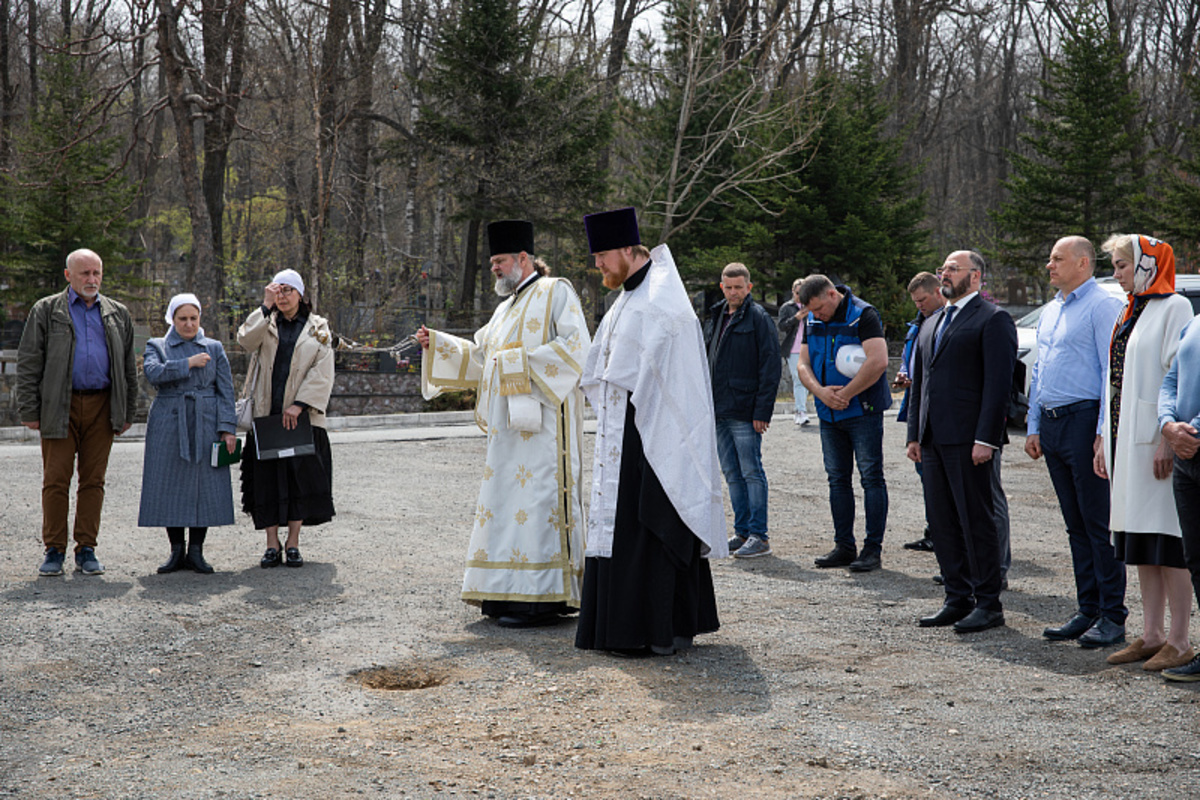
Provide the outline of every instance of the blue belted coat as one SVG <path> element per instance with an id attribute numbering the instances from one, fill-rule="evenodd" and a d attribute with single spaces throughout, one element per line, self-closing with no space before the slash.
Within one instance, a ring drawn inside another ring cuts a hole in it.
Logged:
<path id="1" fill-rule="evenodd" d="M 221 342 L 205 337 L 202 328 L 192 340 L 183 339 L 172 327 L 166 337 L 147 341 L 143 372 L 158 392 L 150 409 L 146 434 L 139 527 L 209 527 L 234 524 L 234 510 L 229 467 L 211 467 L 211 448 L 222 432 L 236 433 L 235 396 L 228 359 Z M 211 359 L 204 367 L 188 368 L 187 358 L 206 351 Z"/>

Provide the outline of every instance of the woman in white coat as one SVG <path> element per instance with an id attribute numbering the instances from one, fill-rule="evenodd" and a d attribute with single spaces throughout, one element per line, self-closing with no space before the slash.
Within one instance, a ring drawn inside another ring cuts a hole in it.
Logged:
<path id="1" fill-rule="evenodd" d="M 1095 473 L 1109 479 L 1112 493 L 1110 527 L 1117 558 L 1137 567 L 1143 607 L 1143 633 L 1127 647 L 1107 657 L 1111 665 L 1144 661 L 1143 670 L 1156 671 L 1188 663 L 1195 656 L 1188 639 L 1191 604 L 1191 585 L 1183 554 L 1181 533 L 1171 488 L 1172 452 L 1159 431 L 1157 411 L 1158 391 L 1179 345 L 1181 329 L 1193 318 L 1190 302 L 1174 292 L 1175 270 L 1173 249 L 1166 243 L 1141 235 L 1117 235 L 1105 242 L 1102 249 L 1112 255 L 1114 276 L 1128 295 L 1128 306 L 1115 327 L 1110 348 L 1109 380 L 1104 406 L 1103 447 L 1096 452 Z M 1170 628 L 1165 627 L 1166 607 L 1171 611 Z"/>

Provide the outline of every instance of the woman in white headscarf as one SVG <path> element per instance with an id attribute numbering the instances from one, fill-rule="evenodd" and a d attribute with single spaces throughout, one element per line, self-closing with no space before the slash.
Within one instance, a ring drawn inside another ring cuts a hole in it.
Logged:
<path id="1" fill-rule="evenodd" d="M 320 525 L 333 517 L 331 448 L 325 426 L 325 413 L 333 387 L 334 375 L 333 337 L 325 319 L 314 313 L 304 299 L 304 281 L 294 269 L 280 271 L 264 289 L 263 304 L 251 313 L 238 332 L 238 341 L 251 355 L 251 368 L 254 372 L 253 416 L 282 415 L 284 428 L 295 428 L 301 415 L 307 415 L 312 428 L 316 454 L 273 460 L 258 460 L 253 432 L 248 434 L 242 462 L 242 509 L 252 515 L 256 529 L 266 531 L 266 550 L 259 564 L 262 568 L 303 566 L 298 539 L 302 526 Z M 287 529 L 287 541 L 281 546 L 278 533 L 281 525 Z"/>
<path id="2" fill-rule="evenodd" d="M 229 467 L 211 467 L 213 445 L 218 443 L 232 454 L 236 444 L 236 420 L 231 370 L 222 343 L 206 337 L 200 325 L 201 303 L 192 293 L 173 296 L 165 316 L 168 327 L 165 337 L 148 340 L 144 358 L 144 374 L 157 391 L 148 415 L 139 520 L 140 527 L 166 527 L 170 544 L 170 556 L 158 569 L 159 574 L 185 569 L 207 574 L 214 571 L 202 555 L 208 528 L 235 522 Z M 190 529 L 190 539 L 185 550 L 184 528 Z"/>

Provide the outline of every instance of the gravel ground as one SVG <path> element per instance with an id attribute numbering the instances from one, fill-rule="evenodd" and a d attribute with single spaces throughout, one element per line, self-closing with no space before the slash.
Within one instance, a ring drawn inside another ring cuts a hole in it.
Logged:
<path id="1" fill-rule="evenodd" d="M 256 565 L 264 544 L 247 519 L 211 533 L 207 552 L 217 575 L 154 574 L 166 551 L 165 533 L 135 527 L 143 445 L 119 440 L 113 451 L 99 555 L 109 571 L 97 577 L 40 578 L 39 449 L 30 445 L 0 445 L 0 469 L 7 485 L 0 520 L 0 796 L 60 798 L 277 797 L 698 798 L 1102 798 L 1194 796 L 1200 775 L 1196 689 L 1166 684 L 1137 666 L 1109 667 L 1100 653 L 1043 641 L 1040 630 L 1074 611 L 1070 562 L 1060 516 L 1044 466 L 1023 456 L 1019 435 L 1003 456 L 1012 512 L 1014 563 L 1005 602 L 1008 627 L 970 636 L 916 627 L 915 619 L 941 605 L 932 555 L 901 550 L 922 528 L 917 475 L 903 457 L 903 426 L 888 421 L 886 448 L 892 510 L 882 571 L 865 575 L 815 569 L 811 562 L 832 544 L 818 432 L 781 418 L 763 440 L 770 483 L 774 557 L 713 564 L 722 629 L 676 657 L 630 661 L 573 649 L 573 623 L 525 632 L 496 628 L 457 598 L 485 442 L 471 426 L 334 433 L 336 518 L 302 535 L 305 568 L 262 570 Z M 1131 639 L 1141 629 L 1136 576 L 1130 575 Z"/>

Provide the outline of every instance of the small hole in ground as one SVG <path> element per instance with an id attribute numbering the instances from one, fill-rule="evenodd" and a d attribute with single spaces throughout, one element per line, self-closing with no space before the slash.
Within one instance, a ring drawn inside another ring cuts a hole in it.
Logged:
<path id="1" fill-rule="evenodd" d="M 404 691 L 422 689 L 440 685 L 446 681 L 448 676 L 444 671 L 420 665 L 390 667 L 382 666 L 357 670 L 351 673 L 350 678 L 367 688 L 390 691 Z"/>

